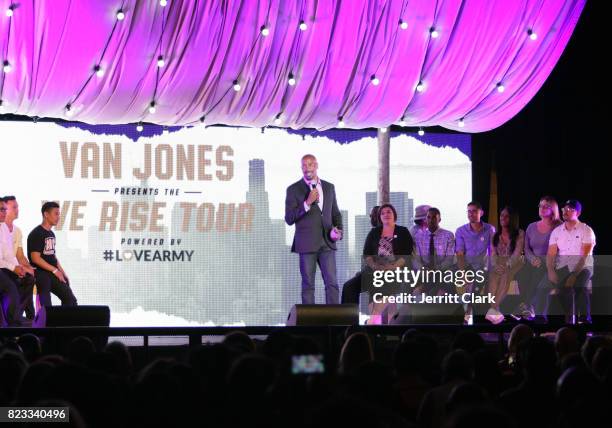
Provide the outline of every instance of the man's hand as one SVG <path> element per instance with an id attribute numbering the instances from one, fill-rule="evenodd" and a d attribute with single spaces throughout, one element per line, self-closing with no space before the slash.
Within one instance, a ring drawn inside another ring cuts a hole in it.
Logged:
<path id="1" fill-rule="evenodd" d="M 56 269 L 54 272 L 54 274 L 62 283 L 66 283 L 66 281 L 65 277 L 63 273 L 60 269 Z"/>
<path id="2" fill-rule="evenodd" d="M 549 270 L 548 273 L 548 278 L 550 282 L 554 284 L 558 284 L 559 280 L 557 273 L 553 270 Z"/>
<path id="3" fill-rule="evenodd" d="M 17 265 L 14 269 L 14 271 L 13 271 L 19 278 L 23 278 L 25 276 L 25 272 L 24 268 L 20 265 Z"/>
<path id="4" fill-rule="evenodd" d="M 21 266 L 27 274 L 29 274 L 33 276 L 35 275 L 33 267 L 29 265 L 21 265 Z"/>
<path id="5" fill-rule="evenodd" d="M 566 288 L 570 288 L 573 287 L 576 281 L 576 275 L 575 273 L 571 273 L 565 282 L 565 284 L 564 284 Z"/>
<path id="6" fill-rule="evenodd" d="M 307 199 L 306 200 L 306 204 L 310 206 L 316 201 L 319 199 L 319 194 L 317 189 L 315 188 L 311 190 Z"/>
<path id="7" fill-rule="evenodd" d="M 334 241 L 342 240 L 343 234 L 342 230 L 337 228 L 338 227 L 333 227 L 333 228 L 330 232 L 330 238 Z"/>
<path id="8" fill-rule="evenodd" d="M 538 257 L 534 257 L 531 261 L 531 265 L 536 268 L 539 268 L 542 264 L 542 262 L 540 258 Z"/>

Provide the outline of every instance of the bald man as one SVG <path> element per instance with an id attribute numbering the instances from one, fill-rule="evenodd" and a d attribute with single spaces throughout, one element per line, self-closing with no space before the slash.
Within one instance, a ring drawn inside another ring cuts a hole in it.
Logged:
<path id="1" fill-rule="evenodd" d="M 291 251 L 299 254 L 300 270 L 302 281 L 302 304 L 315 304 L 315 284 L 316 266 L 319 265 L 325 286 L 326 304 L 337 304 L 339 300 L 339 292 L 336 275 L 336 264 L 335 260 L 336 242 L 342 238 L 342 217 L 337 204 L 334 185 L 319 178 L 317 174 L 318 168 L 317 159 L 311 153 L 303 156 L 301 160 L 302 178 L 287 188 L 285 206 L 285 221 L 290 226 L 295 225 L 295 233 Z"/>

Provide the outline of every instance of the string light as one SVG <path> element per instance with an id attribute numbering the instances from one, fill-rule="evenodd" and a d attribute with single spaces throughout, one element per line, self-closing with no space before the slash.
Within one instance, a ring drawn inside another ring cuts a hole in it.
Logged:
<path id="1" fill-rule="evenodd" d="M 70 103 L 65 106 L 65 116 L 70 117 L 72 117 L 74 114 L 74 109 L 73 111 L 72 106 Z"/>
<path id="2" fill-rule="evenodd" d="M 277 125 L 280 125 L 282 123 L 281 114 L 279 113 L 275 118 L 274 122 L 276 126 Z"/>
<path id="3" fill-rule="evenodd" d="M 307 29 L 307 25 L 304 20 L 301 20 L 299 26 L 299 28 L 301 31 L 305 31 Z"/>
<path id="4" fill-rule="evenodd" d="M 238 81 L 239 80 L 234 80 L 233 83 L 233 87 L 234 91 L 238 92 L 239 91 L 241 90 L 241 87 Z"/>
<path id="5" fill-rule="evenodd" d="M 419 136 L 423 136 L 425 133 L 425 131 L 421 128 L 419 128 L 418 133 Z"/>
<path id="6" fill-rule="evenodd" d="M 407 123 L 403 116 L 398 124 L 402 127 L 408 126 L 407 125 Z"/>
<path id="7" fill-rule="evenodd" d="M 3 71 L 6 73 L 10 73 L 12 71 L 12 67 L 9 61 L 8 60 L 4 60 L 6 61 L 3 61 Z"/>
<path id="8" fill-rule="evenodd" d="M 423 82 L 421 81 L 419 81 L 416 87 L 416 90 L 419 92 L 423 92 L 425 90 L 425 86 Z"/>
<path id="9" fill-rule="evenodd" d="M 143 133 L 144 128 L 142 122 L 141 122 L 137 124 L 136 128 L 137 132 L 141 133 L 142 131 Z"/>
<path id="10" fill-rule="evenodd" d="M 531 29 L 530 28 L 527 32 L 530 39 L 534 41 L 538 38 L 537 33 L 536 33 Z"/>
<path id="11" fill-rule="evenodd" d="M 5 13 L 7 17 L 12 17 L 14 12 L 14 7 L 15 7 L 12 3 L 7 9 Z"/>
<path id="12" fill-rule="evenodd" d="M 430 32 L 430 36 L 433 38 L 437 38 L 439 37 L 439 33 L 436 29 L 435 27 L 431 27 Z"/>
<path id="13" fill-rule="evenodd" d="M 150 114 L 155 114 L 156 110 L 156 105 L 155 101 L 151 101 L 150 105 L 148 110 Z"/>
<path id="14" fill-rule="evenodd" d="M 260 28 L 261 35 L 265 37 L 269 35 L 270 32 L 268 28 L 264 25 Z"/>
<path id="15" fill-rule="evenodd" d="M 503 93 L 505 90 L 505 86 L 500 82 L 496 85 L 498 93 Z"/>
<path id="16" fill-rule="evenodd" d="M 159 68 L 164 67 L 165 63 L 165 61 L 163 57 L 163 55 L 159 55 L 157 59 L 157 65 Z"/>
<path id="17" fill-rule="evenodd" d="M 296 81 L 294 76 L 291 72 L 289 75 L 288 82 L 288 83 L 290 86 L 294 86 L 296 83 Z"/>
<path id="18" fill-rule="evenodd" d="M 464 119 L 462 117 L 458 122 L 458 127 L 463 128 L 465 125 Z"/>
<path id="19" fill-rule="evenodd" d="M 338 119 L 337 127 L 340 128 L 344 128 L 345 126 L 345 122 L 343 120 L 343 116 L 340 116 Z"/>
<path id="20" fill-rule="evenodd" d="M 99 77 L 103 77 L 105 73 L 105 71 L 100 65 L 96 65 L 94 68 L 95 74 Z"/>
<path id="21" fill-rule="evenodd" d="M 372 75 L 371 78 L 371 83 L 375 86 L 379 85 L 380 81 L 375 75 Z"/>
<path id="22" fill-rule="evenodd" d="M 123 10 L 121 8 L 116 14 L 116 18 L 120 21 L 124 20 L 125 16 L 125 14 Z"/>
<path id="23" fill-rule="evenodd" d="M 401 18 L 399 21 L 399 26 L 402 30 L 406 30 L 408 27 L 408 23 L 404 21 Z"/>

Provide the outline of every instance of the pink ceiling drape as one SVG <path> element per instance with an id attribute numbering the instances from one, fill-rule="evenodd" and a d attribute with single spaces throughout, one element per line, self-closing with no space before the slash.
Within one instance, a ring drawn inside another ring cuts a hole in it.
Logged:
<path id="1" fill-rule="evenodd" d="M 347 128 L 385 127 L 394 124 L 413 126 L 439 126 L 469 132 L 487 131 L 503 124 L 520 111 L 542 86 L 567 44 L 586 0 L 335 0 L 264 0 L 224 1 L 169 0 L 164 8 L 159 1 L 51 0 L 0 1 L 0 58 L 4 66 L 0 73 L 1 112 L 76 120 L 94 124 L 149 122 L 167 125 L 197 124 L 202 117 L 209 124 L 330 128 L 338 126 L 340 117 Z M 117 20 L 117 11 L 124 11 L 124 20 Z M 164 66 L 158 67 L 158 56 L 163 56 Z M 234 80 L 240 84 L 240 91 L 233 90 Z M 290 76 L 295 79 L 295 85 L 288 84 Z M 155 113 L 148 111 L 154 101 Z M 261 35 L 264 26 L 270 35 Z M 420 81 L 424 91 L 416 91 Z"/>

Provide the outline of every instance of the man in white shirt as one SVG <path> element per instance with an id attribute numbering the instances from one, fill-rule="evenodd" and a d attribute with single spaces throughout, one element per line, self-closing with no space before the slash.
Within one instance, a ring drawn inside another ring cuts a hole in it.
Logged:
<path id="1" fill-rule="evenodd" d="M 19 206 L 15 196 L 5 196 L 3 199 L 6 209 L 6 214 L 4 223 L 0 225 L 0 233 L 5 237 L 6 243 L 6 255 L 5 260 L 8 265 L 9 272 L 5 272 L 17 285 L 21 300 L 20 311 L 20 316 L 24 305 L 26 312 L 26 316 L 29 320 L 34 318 L 34 312 L 32 298 L 32 290 L 35 283 L 34 269 L 30 264 L 25 256 L 23 249 L 23 240 L 21 230 L 13 223 L 19 216 Z M 3 264 L 2 268 L 6 268 Z"/>
<path id="2" fill-rule="evenodd" d="M 550 237 L 546 263 L 548 274 L 544 281 L 549 282 L 543 289 L 559 288 L 561 299 L 566 316 L 572 315 L 572 297 L 574 297 L 576 315 L 578 315 L 578 322 L 591 322 L 590 305 L 590 297 L 586 287 L 593 274 L 593 249 L 596 243 L 594 232 L 588 225 L 579 221 L 582 208 L 581 203 L 576 200 L 569 200 L 563 205 L 562 214 L 564 223 L 554 229 Z"/>
<path id="3" fill-rule="evenodd" d="M 20 326 L 21 324 L 19 309 L 20 305 L 20 298 L 17 285 L 8 274 L 12 274 L 14 269 L 21 270 L 16 265 L 13 260 L 7 262 L 6 260 L 9 259 L 10 251 L 6 251 L 13 246 L 2 232 L 7 209 L 4 200 L 0 197 L 0 291 L 1 301 L 0 309 L 2 312 L 2 317 L 9 326 Z"/>

